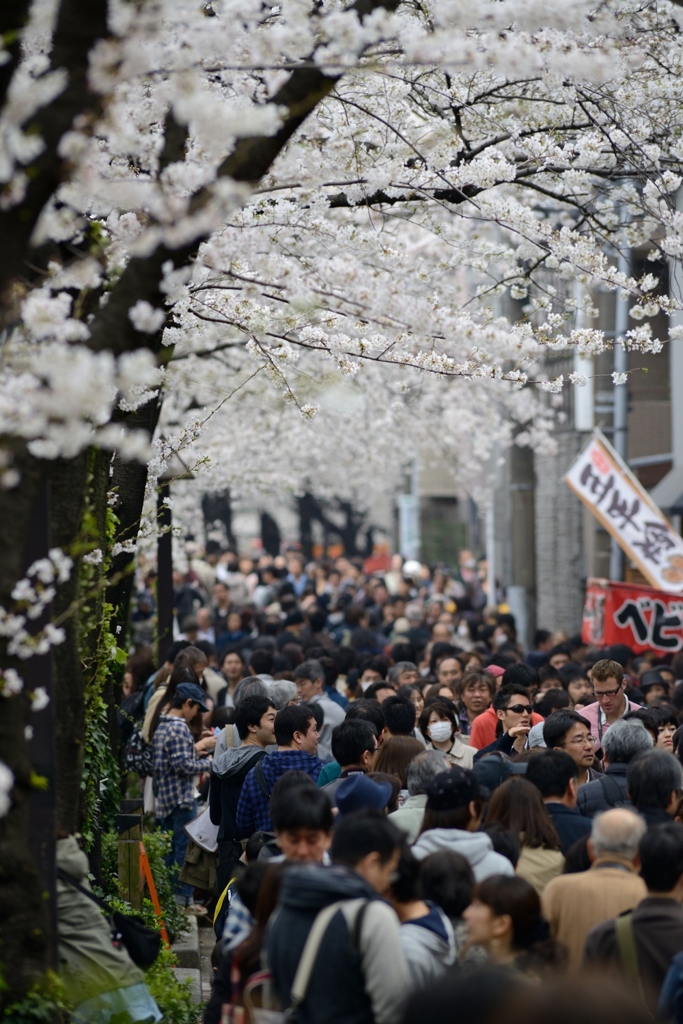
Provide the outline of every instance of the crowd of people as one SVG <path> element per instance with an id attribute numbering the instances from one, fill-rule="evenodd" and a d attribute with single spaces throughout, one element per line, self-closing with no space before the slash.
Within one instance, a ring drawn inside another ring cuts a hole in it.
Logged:
<path id="1" fill-rule="evenodd" d="M 592 969 L 619 977 L 612 1004 L 631 1020 L 683 1020 L 683 697 L 683 655 L 663 659 L 652 652 L 637 657 L 625 646 L 591 650 L 581 639 L 538 630 L 532 651 L 521 649 L 511 614 L 487 608 L 481 571 L 469 552 L 462 552 L 457 573 L 395 558 L 387 571 L 368 574 L 352 559 L 307 564 L 299 554 L 255 562 L 212 551 L 176 577 L 177 636 L 159 667 L 142 644 L 127 666 L 121 710 L 122 766 L 142 778 L 146 809 L 173 838 L 169 863 L 178 865 L 177 897 L 191 913 L 211 919 L 216 933 L 213 994 L 205 1012 L 205 1024 L 259 1020 L 260 1012 L 285 1013 L 305 1024 L 398 1024 L 427 1019 L 425 1006 L 459 1006 L 479 1024 L 501 1015 L 543 1019 L 542 1001 L 560 993 L 569 973 L 588 986 Z M 141 574 L 137 623 L 154 610 L 152 582 Z M 597 1007 L 601 999 L 579 993 L 576 998 Z"/>

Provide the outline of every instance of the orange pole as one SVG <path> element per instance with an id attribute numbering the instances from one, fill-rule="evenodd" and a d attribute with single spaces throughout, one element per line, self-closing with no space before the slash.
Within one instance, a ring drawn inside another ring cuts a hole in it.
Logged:
<path id="1" fill-rule="evenodd" d="M 162 913 L 149 861 L 143 841 L 139 841 L 140 855 L 140 875 L 146 880 L 148 887 L 150 896 L 160 927 L 160 932 L 168 950 L 171 946 Z"/>

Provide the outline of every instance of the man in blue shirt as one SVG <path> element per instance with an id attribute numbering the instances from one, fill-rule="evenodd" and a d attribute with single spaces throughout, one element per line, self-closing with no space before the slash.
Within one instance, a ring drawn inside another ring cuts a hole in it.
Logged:
<path id="1" fill-rule="evenodd" d="M 257 831 L 273 832 L 270 814 L 270 795 L 278 779 L 289 770 L 303 771 L 316 782 L 324 763 L 316 756 L 319 738 L 316 722 L 310 710 L 304 706 L 292 705 L 281 709 L 275 718 L 274 729 L 278 749 L 264 757 L 260 763 L 249 771 L 243 785 L 236 811 L 238 837 L 247 838 Z"/>
<path id="2" fill-rule="evenodd" d="M 293 555 L 288 562 L 288 573 L 286 577 L 286 582 L 292 585 L 295 595 L 300 598 L 308 583 L 308 577 L 305 571 L 305 564 L 303 558 L 298 555 Z"/>

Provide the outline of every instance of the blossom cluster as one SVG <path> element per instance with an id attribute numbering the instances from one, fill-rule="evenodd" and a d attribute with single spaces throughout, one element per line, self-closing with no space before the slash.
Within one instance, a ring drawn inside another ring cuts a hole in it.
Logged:
<path id="1" fill-rule="evenodd" d="M 49 550 L 48 556 L 37 560 L 26 570 L 26 575 L 15 584 L 11 596 L 16 604 L 11 612 L 0 606 L 0 636 L 8 639 L 7 650 L 9 655 L 25 660 L 35 655 L 46 654 L 51 648 L 64 642 L 65 631 L 49 622 L 37 632 L 31 633 L 28 628 L 29 623 L 41 617 L 56 595 L 56 586 L 69 580 L 74 562 L 59 547 Z M 23 684 L 16 671 L 10 668 L 3 672 L 2 695 L 7 696 L 21 691 Z"/>
<path id="2" fill-rule="evenodd" d="M 552 401 L 566 383 L 543 365 L 547 354 L 573 350 L 594 357 L 613 344 L 605 332 L 589 326 L 598 289 L 629 299 L 633 326 L 621 340 L 630 350 L 661 352 L 652 322 L 677 310 L 678 300 L 661 292 L 661 261 L 683 257 L 683 216 L 675 200 L 683 176 L 683 39 L 680 7 L 608 0 L 597 8 L 586 0 L 429 0 L 420 5 L 378 6 L 363 17 L 335 2 L 323 6 L 292 0 L 267 8 L 254 0 L 159 0 L 142 8 L 112 0 L 108 34 L 90 52 L 90 89 L 102 99 L 97 115 L 77 118 L 58 146 L 65 173 L 34 231 L 34 242 L 61 245 L 61 261 L 28 287 L 17 321 L 6 329 L 0 365 L 0 434 L 22 438 L 39 458 L 72 457 L 89 444 L 116 449 L 124 457 L 148 461 L 152 485 L 180 454 L 187 468 L 200 467 L 215 487 L 246 477 L 296 489 L 312 482 L 356 493 L 368 484 L 368 464 L 378 465 L 379 481 L 436 445 L 465 487 L 481 485 L 481 466 L 514 436 L 541 449 L 552 446 Z M 49 70 L 54 1 L 35 3 L 24 39 L 24 56 L 0 113 L 0 206 L 13 209 L 24 194 L 42 140 L 28 126 L 64 89 L 64 72 Z M 230 158 L 243 140 L 275 140 L 290 113 L 283 90 L 302 69 L 335 78 L 286 146 L 275 150 L 256 184 L 229 177 Z M 197 257 L 182 266 L 166 260 L 155 294 L 133 296 L 118 329 L 136 331 L 137 350 L 121 352 L 92 342 L 99 317 L 108 316 L 120 277 L 163 245 L 170 251 L 194 243 Z M 113 421 L 159 397 L 164 399 L 157 439 Z M 616 251 L 644 247 L 653 269 L 639 279 L 618 268 Z M 357 461 L 340 451 L 373 438 L 363 486 Z M 387 470 L 387 455 L 401 437 L 401 457 Z M 5 487 L 17 482 L 10 470 L 0 480 Z M 569 374 L 569 382 L 585 384 L 585 374 Z"/>

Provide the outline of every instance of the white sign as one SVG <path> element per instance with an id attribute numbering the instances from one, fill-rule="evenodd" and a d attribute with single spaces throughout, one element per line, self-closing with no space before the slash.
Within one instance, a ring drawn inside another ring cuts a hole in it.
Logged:
<path id="1" fill-rule="evenodd" d="M 398 498 L 399 520 L 399 549 L 405 559 L 415 559 L 420 557 L 420 542 L 419 499 L 416 494 L 400 494 Z"/>
<path id="2" fill-rule="evenodd" d="M 573 464 L 563 479 L 616 541 L 653 587 L 673 593 L 683 593 L 683 538 L 674 531 L 668 520 L 601 432 L 596 430 L 590 443 Z"/>

